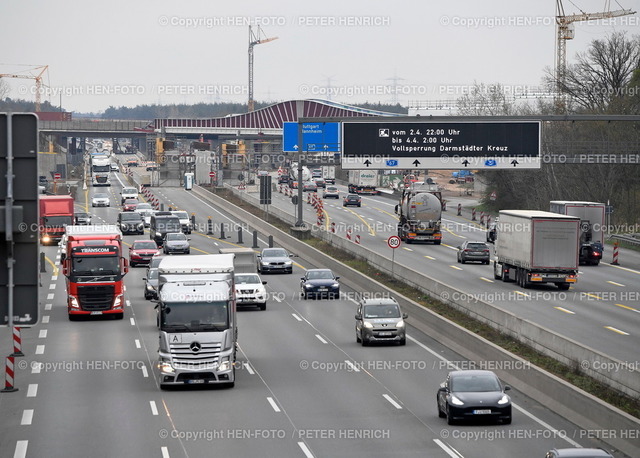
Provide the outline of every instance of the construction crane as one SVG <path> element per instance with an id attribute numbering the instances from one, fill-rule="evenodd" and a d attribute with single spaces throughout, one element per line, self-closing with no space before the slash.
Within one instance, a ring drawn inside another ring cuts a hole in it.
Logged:
<path id="1" fill-rule="evenodd" d="M 257 32 L 254 33 L 251 26 L 249 26 L 249 45 L 248 49 L 249 65 L 249 81 L 248 112 L 254 111 L 255 106 L 253 86 L 254 77 L 253 76 L 254 56 L 253 49 L 255 45 L 267 43 L 279 39 L 276 37 L 266 38 L 260 26 L 257 26 Z"/>
<path id="2" fill-rule="evenodd" d="M 565 86 L 566 68 L 566 41 L 574 38 L 575 33 L 573 23 L 577 22 L 611 18 L 635 14 L 636 12 L 629 9 L 621 9 L 613 11 L 610 10 L 610 0 L 605 0 L 605 12 L 587 13 L 581 10 L 580 14 L 565 15 L 564 8 L 561 0 L 556 0 L 557 49 L 556 50 L 556 82 L 558 93 L 562 93 Z"/>
<path id="3" fill-rule="evenodd" d="M 39 66 L 23 71 L 24 72 L 39 72 L 36 74 L 23 74 L 19 73 L 7 74 L 0 74 L 0 78 L 4 77 L 11 78 L 34 79 L 36 83 L 36 90 L 35 111 L 40 113 L 41 109 L 41 97 L 43 84 L 42 81 L 42 76 L 48 69 L 48 64 L 43 66 Z"/>

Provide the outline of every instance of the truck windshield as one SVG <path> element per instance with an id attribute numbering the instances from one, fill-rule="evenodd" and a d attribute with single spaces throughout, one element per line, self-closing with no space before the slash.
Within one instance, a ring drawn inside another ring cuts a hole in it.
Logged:
<path id="1" fill-rule="evenodd" d="M 50 216 L 44 218 L 44 227 L 61 227 L 67 225 L 72 225 L 72 216 Z"/>
<path id="2" fill-rule="evenodd" d="M 94 173 L 95 172 L 110 172 L 110 165 L 93 165 L 92 169 Z"/>
<path id="3" fill-rule="evenodd" d="M 72 257 L 72 274 L 80 276 L 83 275 L 117 275 L 120 273 L 119 258 L 118 256 L 94 256 L 80 255 Z"/>
<path id="4" fill-rule="evenodd" d="M 164 312 L 162 315 L 162 326 L 180 328 L 188 330 L 212 330 L 221 331 L 229 328 L 229 319 L 228 302 L 224 301 L 215 301 L 213 302 L 175 303 L 169 302 L 164 304 Z"/>

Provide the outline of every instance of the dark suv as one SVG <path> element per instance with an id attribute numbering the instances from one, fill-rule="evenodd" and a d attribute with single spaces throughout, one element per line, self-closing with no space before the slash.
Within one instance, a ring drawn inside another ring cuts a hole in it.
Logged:
<path id="1" fill-rule="evenodd" d="M 349 206 L 352 205 L 359 207 L 361 207 L 361 197 L 355 194 L 348 194 L 348 195 L 344 197 L 343 203 L 343 207 Z"/>
<path id="2" fill-rule="evenodd" d="M 491 253 L 490 248 L 485 242 L 473 241 L 465 241 L 462 245 L 458 247 L 457 259 L 458 263 L 463 263 L 470 261 L 478 261 L 484 264 L 490 264 L 490 257 Z"/>
<path id="3" fill-rule="evenodd" d="M 117 221 L 121 231 L 124 234 L 144 234 L 144 222 L 141 214 L 136 212 L 120 212 L 118 215 L 118 219 Z"/>

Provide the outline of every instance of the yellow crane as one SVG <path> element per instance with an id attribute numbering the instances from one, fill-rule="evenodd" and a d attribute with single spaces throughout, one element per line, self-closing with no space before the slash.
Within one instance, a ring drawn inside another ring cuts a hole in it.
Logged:
<path id="1" fill-rule="evenodd" d="M 566 41 L 574 38 L 575 34 L 574 25 L 575 22 L 605 19 L 635 14 L 636 12 L 629 9 L 622 9 L 611 11 L 610 0 L 605 0 L 605 11 L 594 13 L 587 13 L 582 11 L 578 14 L 565 15 L 564 7 L 561 0 L 556 0 L 556 26 L 557 38 L 556 61 L 556 82 L 558 93 L 562 92 L 565 84 L 566 68 Z"/>
<path id="2" fill-rule="evenodd" d="M 48 71 L 48 64 L 43 66 L 37 66 L 33 68 L 23 71 L 26 72 L 39 72 L 36 74 L 28 74 L 16 73 L 8 74 L 0 73 L 0 78 L 4 77 L 11 78 L 34 79 L 36 83 L 36 90 L 35 111 L 40 113 L 41 109 L 41 97 L 43 84 L 42 79 L 43 74 Z"/>
<path id="3" fill-rule="evenodd" d="M 266 38 L 260 26 L 257 26 L 257 31 L 254 33 L 251 26 L 249 26 L 249 45 L 248 49 L 249 65 L 249 85 L 248 90 L 249 94 L 248 99 L 248 112 L 254 111 L 255 106 L 253 86 L 254 79 L 253 75 L 254 57 L 253 49 L 255 45 L 267 43 L 279 39 L 276 37 Z"/>

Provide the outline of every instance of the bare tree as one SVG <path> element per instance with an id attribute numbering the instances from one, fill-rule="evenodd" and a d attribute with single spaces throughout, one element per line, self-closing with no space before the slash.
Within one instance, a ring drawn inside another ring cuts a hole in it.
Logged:
<path id="1" fill-rule="evenodd" d="M 4 100 L 7 95 L 9 94 L 10 90 L 10 89 L 7 83 L 1 77 L 0 80 L 0 101 Z"/>
<path id="2" fill-rule="evenodd" d="M 616 101 L 629 96 L 627 89 L 632 77 L 634 70 L 640 68 L 640 36 L 635 35 L 629 39 L 625 32 L 616 32 L 600 40 L 593 40 L 587 52 L 577 54 L 575 64 L 570 65 L 567 69 L 564 82 L 559 82 L 555 79 L 555 75 L 547 68 L 547 82 L 551 84 L 558 84 L 561 91 L 565 92 L 578 108 L 592 112 L 609 112 L 617 105 Z"/>

